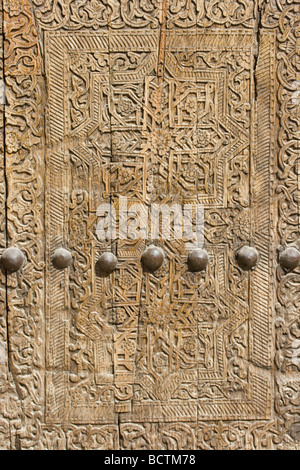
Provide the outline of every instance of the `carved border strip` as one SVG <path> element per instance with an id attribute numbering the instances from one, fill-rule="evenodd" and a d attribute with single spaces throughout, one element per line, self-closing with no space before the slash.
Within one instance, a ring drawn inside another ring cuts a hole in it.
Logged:
<path id="1" fill-rule="evenodd" d="M 18 398 L 17 404 L 20 420 L 14 424 L 11 447 L 31 448 L 36 445 L 36 437 L 42 416 L 43 396 L 43 316 L 44 288 L 43 270 L 44 266 L 43 221 L 43 174 L 44 170 L 43 143 L 43 78 L 41 74 L 39 48 L 34 20 L 30 3 L 25 0 L 10 2 L 4 0 L 4 53 L 6 92 L 5 123 L 5 138 L 7 197 L 7 244 L 18 246 L 26 256 L 26 264 L 20 272 L 7 275 L 8 329 L 9 369 L 12 375 Z"/>
<path id="2" fill-rule="evenodd" d="M 299 164 L 300 160 L 299 145 L 299 111 L 300 107 L 299 92 L 300 87 L 299 82 L 299 38 L 300 10 L 298 1 L 281 0 L 279 3 L 272 0 L 264 3 L 264 9 L 262 17 L 262 27 L 276 30 L 277 54 L 277 127 L 276 132 L 277 140 L 275 141 L 277 158 L 276 165 L 277 187 L 276 186 L 277 220 L 275 248 L 292 244 L 300 247 Z M 299 408 L 300 398 L 300 380 L 299 376 L 300 366 L 299 355 L 300 351 L 298 338 L 300 333 L 299 314 L 300 297 L 299 280 L 300 268 L 290 273 L 278 266 L 276 273 L 277 289 L 275 348 L 275 400 L 274 405 L 284 442 L 281 447 L 286 448 L 300 448 L 300 412 Z"/>

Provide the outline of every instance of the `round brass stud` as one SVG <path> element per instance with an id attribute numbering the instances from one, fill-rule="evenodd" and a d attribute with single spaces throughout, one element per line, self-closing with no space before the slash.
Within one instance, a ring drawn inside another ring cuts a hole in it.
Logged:
<path id="1" fill-rule="evenodd" d="M 189 253 L 187 262 L 188 264 L 189 271 L 196 272 L 197 272 L 201 271 L 205 269 L 208 263 L 209 259 L 208 254 L 205 250 L 198 248 L 193 250 Z"/>
<path id="2" fill-rule="evenodd" d="M 257 264 L 259 260 L 259 253 L 257 249 L 253 247 L 249 246 L 242 246 L 244 247 L 240 248 L 236 254 L 236 260 L 240 268 L 246 271 L 254 268 Z"/>
<path id="3" fill-rule="evenodd" d="M 108 276 L 115 270 L 117 263 L 117 258 L 113 253 L 109 252 L 103 252 L 96 263 L 96 274 L 102 277 L 104 277 Z"/>
<path id="4" fill-rule="evenodd" d="M 291 246 L 289 247 L 288 247 L 280 254 L 279 259 L 281 266 L 289 270 L 293 270 L 294 269 L 299 265 L 300 261 L 300 253 L 298 249 L 292 246 Z"/>
<path id="5" fill-rule="evenodd" d="M 54 267 L 58 269 L 64 269 L 71 265 L 72 260 L 72 256 L 70 252 L 64 248 L 59 248 L 57 249 L 56 249 L 53 255 L 52 260 Z"/>
<path id="6" fill-rule="evenodd" d="M 141 260 L 144 271 L 152 273 L 160 268 L 164 260 L 165 256 L 163 250 L 159 247 L 152 245 L 151 245 L 143 252 Z"/>
<path id="7" fill-rule="evenodd" d="M 2 265 L 7 271 L 14 272 L 18 271 L 24 264 L 25 260 L 25 256 L 24 255 L 20 249 L 16 247 L 10 247 L 6 249 L 5 249 L 1 257 L 1 263 Z"/>

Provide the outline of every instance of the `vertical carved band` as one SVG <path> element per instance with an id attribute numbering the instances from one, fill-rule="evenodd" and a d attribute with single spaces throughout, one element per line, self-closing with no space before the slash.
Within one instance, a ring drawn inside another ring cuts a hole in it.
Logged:
<path id="1" fill-rule="evenodd" d="M 27 259 L 25 267 L 19 272 L 7 276 L 8 324 L 8 345 L 9 365 L 18 398 L 17 404 L 23 419 L 14 423 L 12 447 L 35 448 L 38 444 L 37 435 L 41 420 L 43 392 L 43 315 L 44 290 L 43 267 L 44 252 L 43 235 L 43 182 L 44 178 L 43 133 L 43 79 L 41 71 L 41 60 L 36 29 L 30 1 L 25 0 L 4 0 L 4 52 L 6 95 L 5 118 L 5 176 L 7 184 L 7 212 L 6 217 L 8 245 L 14 245 L 21 249 Z M 10 411 L 13 421 L 16 407 Z"/>
<path id="2" fill-rule="evenodd" d="M 46 31 L 59 30 L 135 29 L 139 28 L 155 30 L 159 28 L 161 12 L 160 2 L 136 0 L 98 2 L 67 0 L 4 0 L 4 76 L 6 84 L 6 106 L 0 103 L 5 132 L 1 121 L 0 141 L 4 164 L 0 168 L 0 233 L 8 236 L 0 239 L 0 249 L 9 244 L 16 244 L 27 257 L 26 266 L 19 272 L 6 277 L 0 272 L 0 399 L 1 417 L 1 446 L 7 448 L 104 449 L 135 449 L 139 448 L 160 449 L 165 446 L 171 449 L 228 449 L 299 448 L 300 404 L 300 334 L 299 311 L 300 303 L 299 270 L 288 274 L 279 267 L 277 271 L 276 338 L 275 351 L 276 381 L 273 417 L 269 420 L 220 422 L 211 424 L 207 422 L 187 423 L 144 423 L 124 422 L 118 427 L 112 424 L 100 426 L 71 424 L 66 427 L 44 424 L 44 319 L 44 168 L 44 83 L 41 50 L 38 39 L 37 26 Z M 300 91 L 300 12 L 299 1 L 273 0 L 254 2 L 246 0 L 183 1 L 169 0 L 166 21 L 168 29 L 205 28 L 215 29 L 228 28 L 254 30 L 256 25 L 263 31 L 274 31 L 276 36 L 276 86 L 277 108 L 276 149 L 277 193 L 275 197 L 278 223 L 275 229 L 277 245 L 299 244 L 299 129 Z M 78 208 L 74 198 L 73 216 Z M 48 390 L 49 400 L 52 392 Z"/>

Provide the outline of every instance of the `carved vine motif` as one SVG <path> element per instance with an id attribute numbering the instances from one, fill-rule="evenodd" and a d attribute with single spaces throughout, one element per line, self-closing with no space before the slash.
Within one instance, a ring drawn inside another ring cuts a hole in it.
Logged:
<path id="1" fill-rule="evenodd" d="M 132 28 L 158 28 L 160 19 L 159 1 L 102 2 L 94 1 L 73 1 L 15 0 L 4 2 L 5 26 L 5 75 L 7 88 L 5 116 L 6 131 L 7 229 L 8 243 L 17 243 L 27 256 L 27 265 L 21 272 L 2 279 L 0 340 L 5 343 L 8 330 L 10 341 L 8 352 L 10 372 L 6 369 L 0 383 L 1 445 L 7 448 L 38 449 L 125 449 L 254 449 L 297 448 L 299 437 L 299 380 L 296 374 L 299 370 L 299 285 L 296 272 L 292 274 L 277 269 L 276 368 L 275 418 L 267 420 L 220 422 L 200 421 L 196 423 L 144 423 L 124 422 L 120 424 L 88 425 L 65 425 L 45 424 L 43 420 L 44 380 L 43 372 L 44 350 L 43 288 L 44 230 L 42 226 L 43 190 L 43 102 L 44 90 L 41 72 L 41 58 L 33 12 L 40 27 L 46 30 L 69 30 L 107 28 L 109 22 L 113 29 Z M 277 91 L 278 127 L 276 131 L 278 219 L 277 232 L 278 244 L 296 242 L 299 238 L 298 215 L 299 190 L 298 185 L 298 168 L 299 164 L 298 133 L 299 15 L 297 2 L 272 0 L 262 3 L 262 29 L 276 32 L 277 54 Z M 167 22 L 171 28 L 187 28 L 191 26 L 252 29 L 256 15 L 256 2 L 236 1 L 190 2 L 178 1 L 169 2 Z M 239 187 L 245 185 L 248 177 L 247 156 L 241 153 L 231 164 L 232 203 L 242 206 L 236 215 L 236 221 L 241 219 L 246 202 L 245 195 Z M 232 366 L 227 372 L 240 379 L 233 382 L 233 389 L 242 388 L 245 375 L 243 361 L 246 355 L 243 336 L 246 331 L 244 326 L 230 339 L 228 353 Z M 236 118 L 245 129 L 249 123 L 249 109 L 239 105 L 247 74 L 243 73 L 232 83 L 232 109 Z M 157 331 L 158 345 L 153 357 L 153 368 L 158 379 L 164 375 L 173 357 L 166 353 L 166 332 Z M 81 349 L 84 342 L 82 338 L 79 349 L 76 334 L 72 340 L 72 355 L 81 373 L 92 365 L 91 345 L 86 341 L 85 350 Z M 209 237 L 220 238 L 229 225 L 221 212 L 211 211 L 208 223 L 211 227 Z M 210 306 L 197 313 L 203 320 L 214 322 L 221 313 L 226 318 L 228 306 L 208 302 Z M 119 324 L 127 320 L 136 326 L 135 306 L 121 305 L 117 311 Z M 130 260 L 128 264 L 133 267 L 131 279 L 120 279 L 120 286 L 134 298 L 136 285 L 134 261 Z M 182 343 L 186 363 L 188 357 L 194 361 L 195 343 L 194 337 L 186 337 Z M 203 132 L 192 137 L 197 149 L 215 138 L 210 132 Z M 95 389 L 95 400 L 110 402 L 110 386 Z M 173 397 L 197 396 L 191 385 L 182 384 Z M 158 102 L 164 103 L 163 90 L 157 88 L 149 103 L 158 110 Z M 119 101 L 116 113 L 125 115 L 132 112 L 130 103 Z M 122 340 L 121 353 L 132 354 L 132 339 Z M 184 281 L 189 293 L 193 292 L 195 278 L 184 274 Z M 80 401 L 91 387 L 85 389 L 83 377 L 80 391 L 71 398 Z M 201 392 L 204 397 L 218 396 L 221 392 L 215 387 Z M 245 238 L 240 233 L 234 234 L 240 242 L 249 237 L 249 228 L 242 220 Z M 185 110 L 187 119 L 193 118 L 193 103 L 191 99 Z M 8 324 L 6 320 L 5 291 L 3 286 L 7 280 Z M 105 68 L 101 58 L 96 58 L 91 67 Z M 196 176 L 187 170 L 183 177 L 187 183 Z M 209 350 L 209 334 L 202 333 L 202 338 Z M 49 387 L 49 402 L 56 406 L 52 391 Z M 5 190 L 2 184 L 0 194 L 3 209 Z M 193 318 L 193 311 L 186 311 L 185 321 Z M 166 145 L 160 146 L 157 140 L 157 154 L 163 152 Z M 122 67 L 119 57 L 114 66 L 116 71 Z M 148 309 L 147 316 L 157 315 L 157 310 Z M 157 174 L 164 178 L 164 168 L 157 168 Z M 161 272 L 161 293 L 164 288 L 164 274 Z M 135 60 L 134 56 L 126 63 L 129 69 Z M 118 131 L 116 131 L 114 145 L 118 145 Z M 203 285 L 209 286 L 211 281 L 208 276 Z M 72 209 L 76 224 L 76 205 Z M 160 285 L 151 280 L 153 289 Z M 137 387 L 136 394 L 145 393 Z M 1 249 L 7 243 L 1 239 Z"/>
<path id="2" fill-rule="evenodd" d="M 199 2 L 195 1 L 179 0 L 170 0 L 169 7 L 168 23 L 169 27 L 174 27 L 187 28 L 195 26 L 205 27 L 216 26 L 232 27 L 236 26 L 253 27 L 255 15 L 255 2 L 250 2 L 243 0 L 233 1 L 219 1 L 221 0 L 209 1 L 203 0 Z"/>
<path id="3" fill-rule="evenodd" d="M 130 28 L 157 28 L 159 17 L 159 2 L 156 0 L 131 0 L 114 2 L 109 0 L 104 2 L 97 0 L 80 1 L 74 0 L 59 0 L 55 2 L 50 2 L 47 0 L 34 0 L 33 2 L 35 15 L 40 25 L 46 29 L 51 30 L 64 28 L 69 29 L 92 28 L 107 27 L 108 24 L 114 28 L 120 29 L 125 27 Z"/>
<path id="4" fill-rule="evenodd" d="M 216 300 L 214 291 L 220 266 L 208 271 L 208 275 L 201 279 L 200 299 L 216 303 L 214 321 L 209 327 L 199 327 L 193 313 L 197 298 L 197 281 L 179 272 L 170 286 L 170 295 L 166 291 L 169 275 L 176 266 L 173 261 L 174 249 L 169 247 L 170 258 L 146 285 L 145 302 L 140 312 L 142 318 L 139 323 L 137 352 L 135 361 L 136 373 L 132 373 L 135 350 L 136 327 L 121 333 L 122 318 L 126 319 L 125 308 L 117 309 L 120 332 L 115 355 L 121 370 L 127 369 L 127 381 L 136 376 L 139 383 L 135 384 L 132 402 L 138 407 L 168 399 L 174 411 L 177 399 L 188 404 L 188 413 L 195 413 L 197 397 L 197 366 L 209 372 L 218 366 L 214 346 L 216 330 L 221 330 L 233 316 L 229 306 Z M 150 67 L 144 94 L 140 75 L 131 75 L 133 83 L 119 83 L 127 79 L 125 73 L 133 73 L 136 67 L 140 70 L 151 65 L 151 54 L 113 53 L 109 54 L 111 63 L 118 64 L 110 90 L 111 127 L 118 130 L 114 136 L 122 135 L 121 131 L 133 128 L 143 141 L 143 151 L 149 153 L 153 164 L 153 175 L 159 174 L 163 184 L 167 182 L 167 156 L 176 149 L 174 161 L 182 171 L 177 185 L 183 186 L 185 195 L 195 194 L 195 187 L 200 191 L 201 185 L 195 185 L 195 175 L 188 159 L 194 148 L 199 152 L 205 152 L 200 161 L 209 164 L 215 153 L 236 145 L 236 121 L 247 128 L 247 124 L 232 107 L 235 97 L 229 99 L 228 124 L 230 130 L 224 131 L 225 123 L 218 126 L 216 104 L 217 87 L 201 78 L 196 88 L 192 79 L 184 80 L 180 76 L 182 64 L 174 65 L 174 57 L 169 53 L 167 58 L 168 72 L 162 85 L 157 82 Z M 72 403 L 88 403 L 89 398 L 97 396 L 97 404 L 104 404 L 100 391 L 87 376 L 95 367 L 95 363 L 86 361 L 94 348 L 79 334 L 71 363 L 77 363 L 76 384 L 72 390 Z M 132 188 L 141 198 L 140 167 L 125 161 L 123 165 L 115 164 L 106 165 L 103 174 L 106 194 L 127 195 Z M 242 156 L 234 155 L 227 167 L 232 171 L 232 183 L 243 177 L 244 191 L 247 195 L 249 154 L 246 150 Z M 75 308 L 88 304 L 90 295 L 88 285 L 89 271 L 75 261 L 78 283 L 76 291 L 78 302 Z M 238 106 L 245 104 L 249 113 L 249 74 L 244 74 L 242 65 L 238 70 L 239 79 L 230 78 L 235 89 L 234 82 L 240 83 Z M 247 280 L 231 261 L 231 268 L 236 271 L 230 282 L 230 287 L 233 295 L 241 295 L 244 286 L 238 287 L 241 276 L 247 286 Z M 122 274 L 116 283 L 122 290 L 121 298 L 128 291 L 128 282 L 133 283 L 134 277 Z M 81 53 L 77 65 L 83 73 L 85 65 L 93 62 L 93 55 L 85 56 Z M 82 204 L 83 211 L 78 220 L 86 221 L 88 192 L 78 193 L 83 195 Z M 204 62 L 206 79 L 210 78 L 210 69 L 216 69 L 214 56 L 210 64 Z M 243 197 L 237 195 L 234 200 L 238 210 L 248 204 Z M 74 247 L 84 253 L 89 253 L 88 247 L 82 247 L 80 234 Z M 102 70 L 98 68 L 99 76 L 93 76 L 94 82 L 107 82 Z M 202 169 L 201 179 L 211 176 L 213 165 L 209 169 Z M 240 359 L 239 355 L 229 358 L 232 370 Z M 124 386 L 123 398 L 131 398 L 130 386 Z M 77 316 L 87 318 L 86 327 L 92 330 L 87 312 Z M 214 384 L 211 389 L 210 396 L 218 394 L 218 387 Z M 106 371 L 105 381 L 112 382 L 111 371 Z M 117 396 L 116 389 L 109 387 L 110 397 Z M 242 60 L 249 69 L 248 53 Z M 235 54 L 230 53 L 230 61 L 236 65 Z M 141 104 L 146 104 L 147 113 L 140 112 Z M 226 61 L 218 64 L 218 71 L 226 66 Z M 228 215 L 223 210 L 223 217 L 228 227 Z M 72 174 L 72 187 L 79 183 Z M 157 183 L 158 194 L 163 195 L 162 187 Z M 150 345 L 151 353 L 146 357 L 144 353 Z M 202 183 L 208 193 L 212 191 L 207 184 Z M 179 147 L 183 148 L 184 160 L 179 153 Z M 182 253 L 183 245 L 177 247 L 178 254 Z M 150 187 L 149 192 L 156 198 L 155 191 Z M 182 128 L 187 136 L 191 135 L 191 139 L 185 138 Z M 129 57 L 133 66 L 127 66 Z M 194 73 L 202 71 L 199 65 Z M 204 128 L 198 127 L 198 118 Z M 179 331 L 172 325 L 182 326 Z M 231 398 L 228 394 L 223 394 L 223 398 Z M 247 146 L 246 136 L 242 145 Z M 249 236 L 249 229 L 242 237 Z M 74 71 L 74 59 L 70 71 Z M 158 299 L 152 293 L 159 292 Z M 234 356 L 237 348 L 231 348 Z M 75 218 L 71 225 L 76 228 Z M 207 390 L 202 396 L 210 395 Z M 83 174 L 89 172 L 86 166 Z M 139 178 L 139 184 L 132 185 Z M 209 308 L 207 303 L 202 311 Z M 85 353 L 77 355 L 77 350 Z M 240 63 L 239 53 L 236 60 Z M 187 303 L 187 296 L 192 303 Z M 182 283 L 181 274 L 185 277 Z"/>
<path id="5" fill-rule="evenodd" d="M 4 48 L 6 91 L 5 121 L 7 138 L 6 161 L 7 201 L 7 235 L 9 244 L 16 244 L 26 255 L 27 263 L 20 273 L 7 276 L 7 281 L 9 357 L 9 367 L 15 390 L 11 397 L 18 396 L 13 406 L 4 413 L 11 418 L 12 447 L 17 448 L 21 440 L 24 449 L 38 446 L 36 438 L 39 434 L 43 395 L 43 296 L 44 245 L 42 236 L 44 163 L 43 148 L 43 106 L 42 101 L 43 83 L 36 28 L 30 3 L 26 1 L 5 2 L 4 1 Z M 18 416 L 23 418 L 16 420 Z"/>
<path id="6" fill-rule="evenodd" d="M 127 28 L 158 28 L 162 18 L 162 3 L 158 0 L 124 0 L 116 2 L 111 1 L 103 2 L 96 0 L 87 1 L 61 0 L 52 3 L 44 0 L 33 0 L 34 10 L 37 19 L 40 25 L 47 30 L 91 28 L 96 29 L 100 27 L 105 28 L 109 26 L 114 29 Z M 256 7 L 256 2 L 250 2 L 246 0 L 231 1 L 227 0 L 217 0 L 213 1 L 205 0 L 198 1 L 178 0 L 168 0 L 167 27 L 188 28 L 198 26 L 207 28 L 211 26 L 224 27 L 242 27 L 250 28 L 254 26 Z"/>

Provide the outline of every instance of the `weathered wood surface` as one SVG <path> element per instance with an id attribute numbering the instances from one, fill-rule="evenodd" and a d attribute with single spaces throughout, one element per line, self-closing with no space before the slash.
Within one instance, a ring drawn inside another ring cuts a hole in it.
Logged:
<path id="1" fill-rule="evenodd" d="M 300 441 L 300 392 L 299 267 L 289 272 L 278 264 L 278 248 L 299 244 L 299 195 L 300 11 L 298 1 L 202 0 L 113 0 L 106 2 L 95 0 L 3 0 L 3 74 L 6 87 L 6 104 L 2 103 L 0 188 L 1 248 L 17 245 L 27 257 L 23 268 L 15 273 L 0 272 L 1 448 L 6 449 L 297 449 Z M 209 255 L 209 266 L 199 273 L 188 272 L 186 243 L 177 239 L 155 241 L 167 254 L 161 268 L 153 274 L 143 272 L 140 257 L 151 239 L 99 241 L 96 235 L 97 207 L 103 203 L 118 203 L 120 196 L 127 197 L 127 204 L 202 204 L 204 208 L 204 245 Z M 255 246 L 261 256 L 255 270 L 243 271 L 236 263 L 235 252 L 243 245 Z M 97 276 L 95 262 L 104 251 L 112 251 L 118 258 L 117 270 L 107 278 Z M 66 270 L 57 270 L 50 261 L 55 250 L 62 246 L 71 251 L 73 262 Z"/>

